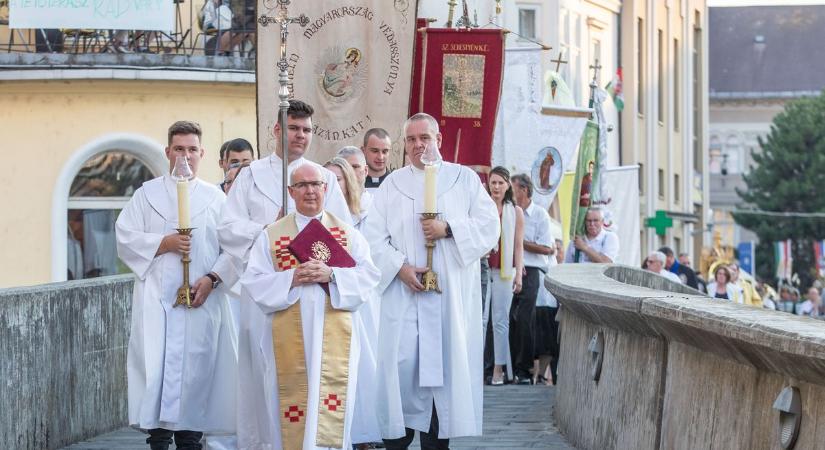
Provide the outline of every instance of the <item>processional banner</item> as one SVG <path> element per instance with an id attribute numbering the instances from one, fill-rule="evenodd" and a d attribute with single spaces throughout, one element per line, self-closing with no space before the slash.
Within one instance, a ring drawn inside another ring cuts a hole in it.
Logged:
<path id="1" fill-rule="evenodd" d="M 417 2 L 406 0 L 315 0 L 290 2 L 288 15 L 293 18 L 306 13 L 310 23 L 303 28 L 296 24 L 289 25 L 287 48 L 289 86 L 292 98 L 303 100 L 316 109 L 313 118 L 313 143 L 305 156 L 321 164 L 329 159 L 342 147 L 348 145 L 361 146 L 364 133 L 371 128 L 379 127 L 387 130 L 394 141 L 391 165 L 398 167 L 403 159 L 402 126 L 407 116 L 415 30 Z M 272 154 L 280 140 L 272 130 L 278 119 L 279 90 L 277 62 L 280 58 L 280 29 L 278 24 L 259 25 L 257 36 L 257 82 L 258 146 L 262 156 Z M 280 10 L 276 1 L 258 0 L 258 13 L 276 18 Z"/>
<path id="2" fill-rule="evenodd" d="M 504 80 L 493 143 L 492 166 L 499 165 L 508 168 L 513 173 L 528 173 L 534 183 L 533 201 L 545 209 L 550 206 L 560 186 L 563 173 L 575 169 L 575 154 L 591 109 L 568 107 L 543 106 L 541 48 L 512 48 L 505 51 Z"/>
<path id="3" fill-rule="evenodd" d="M 776 274 L 776 277 L 781 280 L 791 280 L 793 269 L 792 239 L 781 241 L 774 242 Z"/>
<path id="4" fill-rule="evenodd" d="M 425 112 L 435 117 L 439 124 L 442 137 L 441 153 L 445 160 L 468 166 L 481 173 L 488 173 L 491 163 L 492 143 L 501 88 L 504 57 L 504 31 L 497 29 L 450 29 L 424 28 L 419 31 L 424 34 L 421 66 L 415 69 L 421 73 L 421 84 L 418 88 L 419 103 L 418 112 Z"/>
<path id="5" fill-rule="evenodd" d="M 602 182 L 617 188 L 611 190 L 612 201 L 602 206 L 604 210 L 604 216 L 611 221 L 605 223 L 605 228 L 617 235 L 621 244 L 619 253 L 614 263 L 636 266 L 641 260 L 640 231 L 640 211 L 638 183 L 639 171 L 638 165 L 611 167 L 603 171 L 600 176 Z"/>
<path id="6" fill-rule="evenodd" d="M 580 144 L 574 180 L 571 210 L 571 227 L 569 231 L 570 240 L 576 235 L 585 236 L 585 218 L 587 210 L 593 203 L 593 188 L 597 183 L 597 179 L 599 175 L 599 168 L 597 163 L 599 128 L 597 122 L 589 121 L 586 126 Z"/>
<path id="7" fill-rule="evenodd" d="M 814 249 L 815 262 L 817 273 L 819 277 L 825 277 L 825 240 L 820 240 L 813 243 Z"/>

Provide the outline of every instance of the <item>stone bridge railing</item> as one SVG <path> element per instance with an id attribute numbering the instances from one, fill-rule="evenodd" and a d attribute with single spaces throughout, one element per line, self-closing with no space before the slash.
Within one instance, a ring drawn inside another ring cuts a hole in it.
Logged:
<path id="1" fill-rule="evenodd" d="M 126 377 L 126 354 L 130 325 L 129 317 L 133 276 L 126 275 L 24 288 L 0 289 L 0 419 L 0 448 L 20 450 L 57 448 L 127 425 Z"/>
<path id="2" fill-rule="evenodd" d="M 825 449 L 825 322 L 713 300 L 659 276 L 630 267 L 589 264 L 572 264 L 555 267 L 544 281 L 562 305 L 561 328 L 561 350 L 555 412 L 558 425 L 571 444 L 582 449 Z"/>

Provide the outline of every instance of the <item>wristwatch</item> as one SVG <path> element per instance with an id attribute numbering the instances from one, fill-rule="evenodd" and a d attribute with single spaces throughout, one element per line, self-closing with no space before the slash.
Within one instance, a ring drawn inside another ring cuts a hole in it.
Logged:
<path id="1" fill-rule="evenodd" d="M 450 238 L 453 237 L 453 232 L 448 222 L 446 225 L 446 238 Z"/>
<path id="2" fill-rule="evenodd" d="M 330 274 L 329 279 L 330 277 L 329 283 L 334 283 L 336 282 L 335 277 L 334 271 L 331 271 Z"/>
<path id="3" fill-rule="evenodd" d="M 212 281 L 212 289 L 216 289 L 221 283 L 222 282 L 217 276 L 212 273 L 207 273 L 206 276 L 207 277 Z"/>

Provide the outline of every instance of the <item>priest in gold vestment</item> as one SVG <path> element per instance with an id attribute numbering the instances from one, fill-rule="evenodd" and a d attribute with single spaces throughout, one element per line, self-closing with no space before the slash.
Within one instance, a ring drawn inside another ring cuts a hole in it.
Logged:
<path id="1" fill-rule="evenodd" d="M 254 373 L 250 377 L 265 387 L 266 411 L 246 412 L 268 417 L 268 428 L 249 441 L 259 443 L 256 448 L 278 450 L 333 448 L 338 449 L 351 448 L 350 435 L 360 348 L 358 322 L 352 320 L 352 313 L 366 301 L 379 282 L 380 274 L 370 259 L 369 246 L 359 232 L 324 209 L 325 182 L 321 171 L 313 165 L 304 165 L 292 171 L 289 192 L 296 205 L 296 213 L 290 214 L 264 229 L 253 245 L 241 283 L 246 295 L 271 319 L 271 326 L 264 329 L 257 346 L 261 350 L 252 356 Z M 318 220 L 355 262 L 355 267 L 329 267 L 322 253 L 302 264 L 288 248 L 298 234 L 314 219 Z M 239 409 L 248 407 L 240 403 Z"/>

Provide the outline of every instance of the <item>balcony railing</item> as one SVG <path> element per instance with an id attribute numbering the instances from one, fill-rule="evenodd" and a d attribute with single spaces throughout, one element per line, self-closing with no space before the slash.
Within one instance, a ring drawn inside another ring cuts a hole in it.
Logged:
<path id="1" fill-rule="evenodd" d="M 0 67 L 31 68 L 62 68 L 104 66 L 138 66 L 204 69 L 254 71 L 256 10 L 252 0 L 222 0 L 232 11 L 231 26 L 224 20 L 225 29 L 218 29 L 204 24 L 198 13 L 204 5 L 204 0 L 169 0 L 175 2 L 175 29 L 171 31 L 85 29 L 9 29 L 8 12 L 8 0 L 0 0 Z"/>

